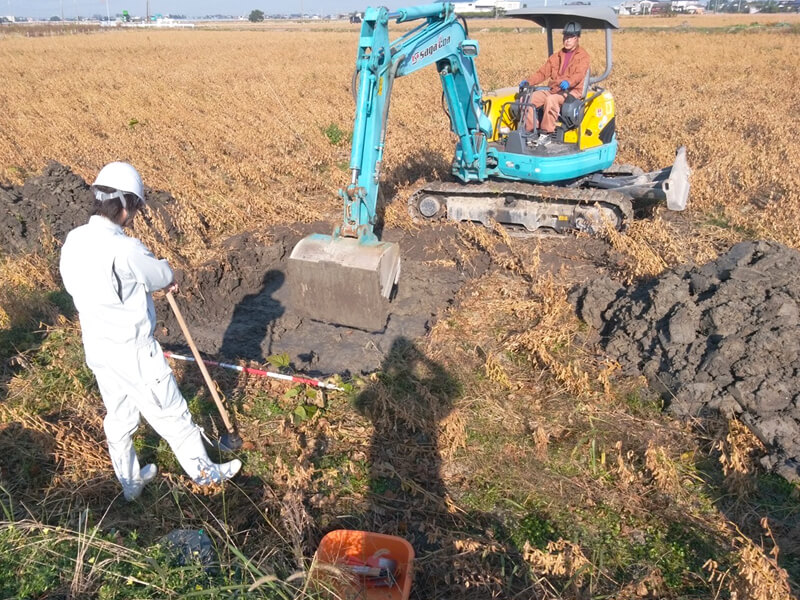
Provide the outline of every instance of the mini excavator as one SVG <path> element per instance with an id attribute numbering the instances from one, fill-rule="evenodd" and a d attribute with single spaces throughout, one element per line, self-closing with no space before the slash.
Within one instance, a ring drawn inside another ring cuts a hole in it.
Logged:
<path id="1" fill-rule="evenodd" d="M 457 141 L 451 169 L 452 180 L 427 183 L 415 190 L 409 198 L 409 210 L 414 220 L 470 222 L 491 226 L 496 222 L 517 233 L 582 231 L 594 233 L 610 225 L 622 231 L 636 211 L 664 202 L 670 210 L 684 210 L 689 192 L 689 170 L 684 147 L 678 149 L 673 166 L 648 174 L 638 168 L 614 165 L 617 149 L 614 99 L 609 91 L 598 86 L 612 72 L 611 32 L 618 27 L 617 17 L 609 7 L 560 7 L 513 10 L 505 16 L 532 20 L 547 32 L 548 55 L 553 53 L 553 32 L 574 20 L 585 30 L 600 29 L 605 31 L 605 69 L 599 76 L 586 75 L 582 99 L 569 99 L 562 108 L 554 139 L 546 145 L 537 144 L 538 132 L 518 128 L 524 95 L 517 86 L 484 93 L 479 84 L 475 63 L 479 50 L 478 42 L 469 38 L 466 21 L 457 17 L 451 3 L 435 3 L 390 11 L 383 7 L 366 9 L 363 17 L 354 80 L 358 84 L 350 163 L 351 183 L 339 192 L 344 204 L 343 220 L 330 235 L 314 234 L 302 239 L 293 249 L 288 264 L 288 281 L 293 304 L 299 314 L 321 321 L 372 331 L 382 330 L 386 324 L 392 292 L 400 277 L 400 250 L 398 244 L 379 240 L 376 234 L 378 193 L 391 95 L 395 79 L 434 65 L 440 77 L 445 109 Z M 418 20 L 422 23 L 390 42 L 389 21 L 402 23 Z"/>

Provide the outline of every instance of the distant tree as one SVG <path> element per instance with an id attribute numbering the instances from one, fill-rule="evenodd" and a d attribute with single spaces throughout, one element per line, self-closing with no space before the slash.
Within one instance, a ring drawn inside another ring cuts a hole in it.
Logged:
<path id="1" fill-rule="evenodd" d="M 51 16 L 49 20 L 52 22 L 57 22 L 61 21 L 61 18 L 57 16 Z"/>
<path id="2" fill-rule="evenodd" d="M 254 23 L 259 22 L 263 22 L 265 17 L 263 11 L 259 10 L 252 10 L 249 16 L 249 21 Z"/>

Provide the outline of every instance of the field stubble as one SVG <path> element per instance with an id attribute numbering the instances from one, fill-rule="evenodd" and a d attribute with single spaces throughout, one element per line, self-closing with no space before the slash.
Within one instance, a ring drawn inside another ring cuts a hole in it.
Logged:
<path id="1" fill-rule="evenodd" d="M 338 213 L 336 189 L 348 180 L 349 149 L 346 138 L 333 145 L 324 132 L 330 125 L 349 133 L 354 108 L 349 88 L 355 53 L 355 31 L 294 32 L 288 31 L 159 32 L 149 31 L 38 39 L 6 39 L 0 46 L 5 82 L 0 94 L 0 177 L 19 182 L 24 175 L 40 171 L 47 159 L 58 160 L 89 180 L 106 161 L 123 158 L 137 165 L 149 186 L 170 191 L 178 201 L 174 216 L 199 230 L 201 212 L 213 240 L 267 223 L 317 220 Z M 800 56 L 795 36 L 774 31 L 725 35 L 688 32 L 623 32 L 615 37 L 615 68 L 607 84 L 617 97 L 621 160 L 652 170 L 671 163 L 677 145 L 686 144 L 693 170 L 692 214 L 713 214 L 727 226 L 741 227 L 798 247 L 798 155 L 785 95 L 798 84 Z M 449 160 L 453 144 L 441 106 L 441 91 L 433 68 L 397 81 L 392 101 L 384 175 L 390 193 L 416 178 L 434 176 L 428 165 Z M 482 44 L 477 66 L 484 89 L 515 85 L 544 59 L 544 37 L 528 27 L 519 33 L 472 22 L 472 34 Z M 583 36 L 599 70 L 602 42 L 598 33 Z M 182 243 L 184 253 L 201 255 L 205 244 L 190 235 Z"/>
<path id="2" fill-rule="evenodd" d="M 195 497 L 176 478 L 160 481 L 147 510 L 111 508 L 103 528 L 143 534 L 143 547 L 168 523 L 220 529 L 231 575 L 240 546 L 253 558 L 244 575 L 286 574 L 301 565 L 319 531 L 337 525 L 372 526 L 413 538 L 420 553 L 418 585 L 427 597 L 582 597 L 599 593 L 620 597 L 703 597 L 727 593 L 742 598 L 789 598 L 792 593 L 784 565 L 797 577 L 796 488 L 754 492 L 766 481 L 749 458 L 758 444 L 731 424 L 713 422 L 700 431 L 661 419 L 653 393 L 582 343 L 583 327 L 571 313 L 559 274 L 540 274 L 538 249 L 471 228 L 465 233 L 492 253 L 510 252 L 506 270 L 470 284 L 426 340 L 395 347 L 381 373 L 356 383 L 352 395 L 324 402 L 275 384 L 220 377 L 221 385 L 238 407 L 251 477 L 229 493 Z M 54 158 L 89 180 L 108 160 L 127 159 L 139 167 L 147 184 L 176 197 L 169 211 L 187 235 L 181 240 L 158 240 L 148 228 L 136 231 L 157 253 L 192 265 L 207 260 L 226 236 L 279 223 L 335 219 L 340 209 L 335 190 L 346 181 L 353 105 L 349 88 L 355 50 L 355 29 L 303 31 L 110 32 L 91 36 L 0 40 L 5 82 L 0 92 L 0 179 L 18 183 Z M 800 74 L 796 36 L 773 31 L 722 34 L 622 31 L 615 39 L 615 70 L 607 84 L 617 99 L 620 160 L 652 170 L 671 163 L 676 146 L 686 144 L 694 174 L 688 222 L 657 219 L 635 224 L 627 237 L 611 237 L 622 275 L 635 279 L 687 260 L 703 261 L 743 237 L 769 237 L 800 248 L 800 161 L 786 97 Z M 37 289 L 57 290 L 57 280 L 44 258 L 4 257 L 1 299 L 14 324 L 41 317 L 57 327 L 8 383 L 4 421 L 17 423 L 61 459 L 43 475 L 28 460 L 18 478 L 4 480 L 38 520 L 71 523 L 79 506 L 102 516 L 109 497 L 110 466 L 88 487 L 80 485 L 80 439 L 95 439 L 83 466 L 98 471 L 97 393 L 84 377 L 75 327 L 57 318 L 52 299 Z M 397 81 L 392 103 L 383 178 L 389 198 L 420 178 L 432 178 L 445 172 L 453 146 L 433 69 Z M 484 90 L 517 84 L 544 59 L 544 37 L 530 27 L 516 32 L 512 21 L 471 22 L 473 36 L 482 43 L 478 66 Z M 196 374 L 179 368 L 178 375 L 197 417 L 207 420 L 208 404 Z M 173 468 L 146 431 L 138 438 L 146 453 Z M 601 56 L 601 37 L 587 33 L 582 42 L 596 58 Z M 11 448 L 21 437 L 6 425 L 2 440 Z M 403 224 L 402 208 L 390 207 L 389 217 Z M 46 410 L 35 403 L 42 393 L 53 397 Z M 77 535 L 78 546 L 108 553 Z M 29 538 L 47 548 L 41 528 Z M 31 268 L 43 274 L 25 281 Z"/>

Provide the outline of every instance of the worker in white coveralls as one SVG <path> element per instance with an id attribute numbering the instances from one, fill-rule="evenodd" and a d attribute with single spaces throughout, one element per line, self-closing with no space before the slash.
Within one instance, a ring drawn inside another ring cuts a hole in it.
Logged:
<path id="1" fill-rule="evenodd" d="M 136 169 L 128 163 L 114 162 L 102 168 L 91 188 L 95 197 L 90 221 L 68 233 L 61 252 L 60 271 L 66 289 L 72 297 L 79 314 L 87 364 L 94 373 L 107 411 L 104 426 L 113 467 L 128 501 L 138 498 L 144 486 L 157 475 L 157 467 L 151 463 L 141 468 L 131 439 L 139 425 L 140 415 L 168 442 L 183 469 L 198 484 L 221 482 L 235 475 L 241 467 L 241 461 L 235 460 L 222 464 L 212 463 L 207 455 L 200 429 L 194 422 L 160 346 L 153 336 L 156 322 L 152 292 L 162 289 L 177 290 L 172 271 L 166 260 L 159 260 L 138 240 L 125 234 L 122 228 L 131 226 L 136 215 L 145 204 L 142 180 Z"/>

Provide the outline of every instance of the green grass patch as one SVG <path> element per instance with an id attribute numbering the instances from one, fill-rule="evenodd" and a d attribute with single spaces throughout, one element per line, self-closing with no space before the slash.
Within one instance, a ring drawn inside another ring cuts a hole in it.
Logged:
<path id="1" fill-rule="evenodd" d="M 187 559 L 161 543 L 140 547 L 138 537 L 132 534 L 122 540 L 96 527 L 76 531 L 25 521 L 20 523 L 8 522 L 0 523 L 0 594 L 5 598 L 21 598 L 92 597 L 104 600 L 127 600 L 150 598 L 225 598 L 246 596 L 250 598 L 294 599 L 298 591 L 289 584 L 273 579 L 249 589 L 263 574 L 236 549 L 219 555 L 233 558 L 210 565 Z"/>
<path id="2" fill-rule="evenodd" d="M 332 123 L 321 130 L 331 144 L 337 146 L 345 142 L 349 143 L 352 138 L 352 133 L 341 129 L 336 123 Z"/>
<path id="3" fill-rule="evenodd" d="M 534 547 L 544 550 L 550 541 L 556 541 L 562 537 L 557 526 L 546 516 L 537 510 L 533 510 L 522 517 L 514 529 L 512 537 L 517 547 L 522 548 L 527 542 Z"/>
<path id="4" fill-rule="evenodd" d="M 86 396 L 86 392 L 94 387 L 94 377 L 90 369 L 86 366 L 82 343 L 76 327 L 55 327 L 48 331 L 38 350 L 31 357 L 27 368 L 18 375 L 17 385 L 13 386 L 14 393 L 9 394 L 8 400 L 11 405 L 23 406 L 35 414 L 44 414 L 62 406 L 67 406 Z"/>

